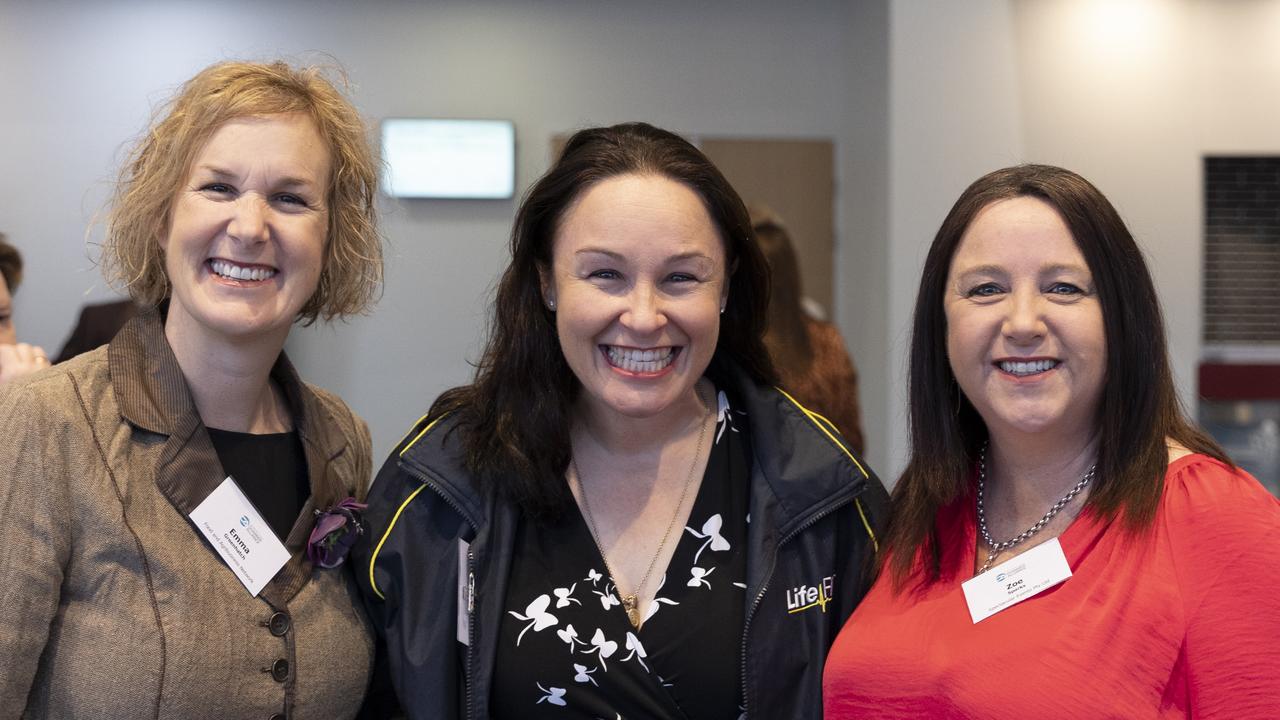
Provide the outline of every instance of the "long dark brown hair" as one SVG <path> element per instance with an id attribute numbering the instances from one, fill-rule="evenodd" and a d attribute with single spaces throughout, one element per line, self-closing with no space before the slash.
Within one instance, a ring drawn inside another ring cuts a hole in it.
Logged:
<path id="1" fill-rule="evenodd" d="M 553 241 L 564 212 L 584 191 L 603 180 L 626 174 L 653 174 L 684 184 L 701 198 L 725 246 L 730 289 L 711 366 L 729 362 L 743 369 L 759 383 L 776 383 L 776 374 L 763 341 L 769 289 L 768 267 L 752 236 L 748 214 L 739 196 L 719 171 L 702 153 L 677 135 L 641 122 L 581 130 L 570 138 L 557 162 L 526 194 L 516 215 L 511 238 L 511 260 L 498 285 L 486 346 L 472 384 L 447 391 L 433 404 L 429 416 L 454 413 L 461 434 L 467 466 L 483 490 L 499 492 L 536 519 L 555 518 L 574 502 L 563 477 L 570 459 L 570 412 L 580 386 L 562 354 L 553 314 L 543 303 L 539 270 L 551 268 Z"/>
<path id="2" fill-rule="evenodd" d="M 1059 213 L 1085 259 L 1096 286 L 1102 313 L 1107 351 L 1105 377 L 1097 419 L 1099 439 L 1096 480 L 1085 507 L 1107 520 L 1121 516 L 1128 530 L 1141 531 L 1152 523 L 1162 494 L 1168 458 L 1167 437 L 1190 449 L 1230 463 L 1222 449 L 1205 433 L 1188 420 L 1178 400 L 1168 360 L 1163 320 L 1156 291 L 1139 246 L 1112 205 L 1093 184 L 1071 171 L 1047 165 L 1021 165 L 991 172 L 966 188 L 941 225 L 926 258 L 914 314 L 910 360 L 909 404 L 911 431 L 911 457 L 892 494 L 894 515 L 886 536 L 887 561 L 897 587 L 902 588 L 921 552 L 929 562 L 926 581 L 938 578 L 940 551 L 935 522 L 938 511 L 963 494 L 988 433 L 985 424 L 954 379 L 946 351 L 947 328 L 943 303 L 951 261 L 969 225 L 981 210 L 1000 200 L 1028 196 L 1045 201 Z"/>

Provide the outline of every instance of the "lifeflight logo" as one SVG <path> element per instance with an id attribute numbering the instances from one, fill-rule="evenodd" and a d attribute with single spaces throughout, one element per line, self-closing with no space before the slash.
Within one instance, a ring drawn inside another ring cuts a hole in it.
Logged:
<path id="1" fill-rule="evenodd" d="M 833 599 L 834 575 L 825 577 L 815 586 L 801 585 L 786 591 L 786 600 L 789 614 L 795 614 L 818 606 L 825 613 L 827 604 Z"/>

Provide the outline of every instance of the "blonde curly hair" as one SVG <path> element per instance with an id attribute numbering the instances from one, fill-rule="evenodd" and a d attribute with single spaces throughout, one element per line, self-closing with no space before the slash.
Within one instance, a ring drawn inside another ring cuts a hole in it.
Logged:
<path id="1" fill-rule="evenodd" d="M 157 305 L 171 293 L 160 240 L 167 235 L 174 201 L 196 155 L 218 128 L 229 120 L 242 117 L 302 112 L 311 118 L 330 151 L 332 171 L 327 196 L 329 218 L 323 262 L 317 289 L 298 314 L 304 324 L 365 312 L 373 303 L 382 284 L 382 242 L 377 227 L 375 209 L 378 174 L 365 123 L 360 114 L 318 67 L 294 67 L 279 61 L 270 63 L 224 62 L 206 68 L 184 84 L 174 98 L 157 112 L 147 133 L 134 145 L 120 173 L 109 212 L 102 256 L 103 271 L 108 280 L 123 287 L 140 304 Z"/>

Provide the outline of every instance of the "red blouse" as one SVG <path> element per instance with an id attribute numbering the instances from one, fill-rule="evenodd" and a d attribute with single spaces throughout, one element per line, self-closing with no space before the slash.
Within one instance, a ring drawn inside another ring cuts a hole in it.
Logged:
<path id="1" fill-rule="evenodd" d="M 911 583 L 897 594 L 887 576 L 880 578 L 844 627 L 828 655 L 824 679 L 824 704 L 827 718 L 1271 718 L 1280 716 L 1280 504 L 1250 476 L 1202 455 L 1189 455 L 1169 465 L 1163 499 L 1151 531 L 1138 536 L 1084 513 L 1058 538 L 1074 575 L 1062 583 L 976 624 L 972 623 L 960 584 L 973 575 L 976 536 L 974 502 L 971 494 L 940 512 L 937 525 L 944 542 L 940 581 L 926 586 Z"/>

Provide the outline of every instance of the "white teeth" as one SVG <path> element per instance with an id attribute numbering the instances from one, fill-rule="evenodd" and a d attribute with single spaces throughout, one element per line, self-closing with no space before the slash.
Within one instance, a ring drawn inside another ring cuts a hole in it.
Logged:
<path id="1" fill-rule="evenodd" d="M 254 267 L 256 268 L 243 267 L 224 260 L 215 259 L 210 262 L 211 269 L 219 275 L 230 279 L 256 281 L 267 279 L 274 276 L 277 271 L 273 269 Z"/>
<path id="2" fill-rule="evenodd" d="M 643 373 L 650 373 L 657 372 L 670 365 L 676 354 L 676 348 L 670 347 L 644 350 L 611 346 L 606 346 L 606 350 L 610 363 L 619 368 L 630 372 Z"/>
<path id="3" fill-rule="evenodd" d="M 1009 361 L 1003 361 L 999 363 L 1002 370 L 1011 374 L 1018 376 L 1024 376 L 1036 374 L 1044 372 L 1055 367 L 1059 364 L 1057 360 L 1038 360 L 1029 362 Z"/>

